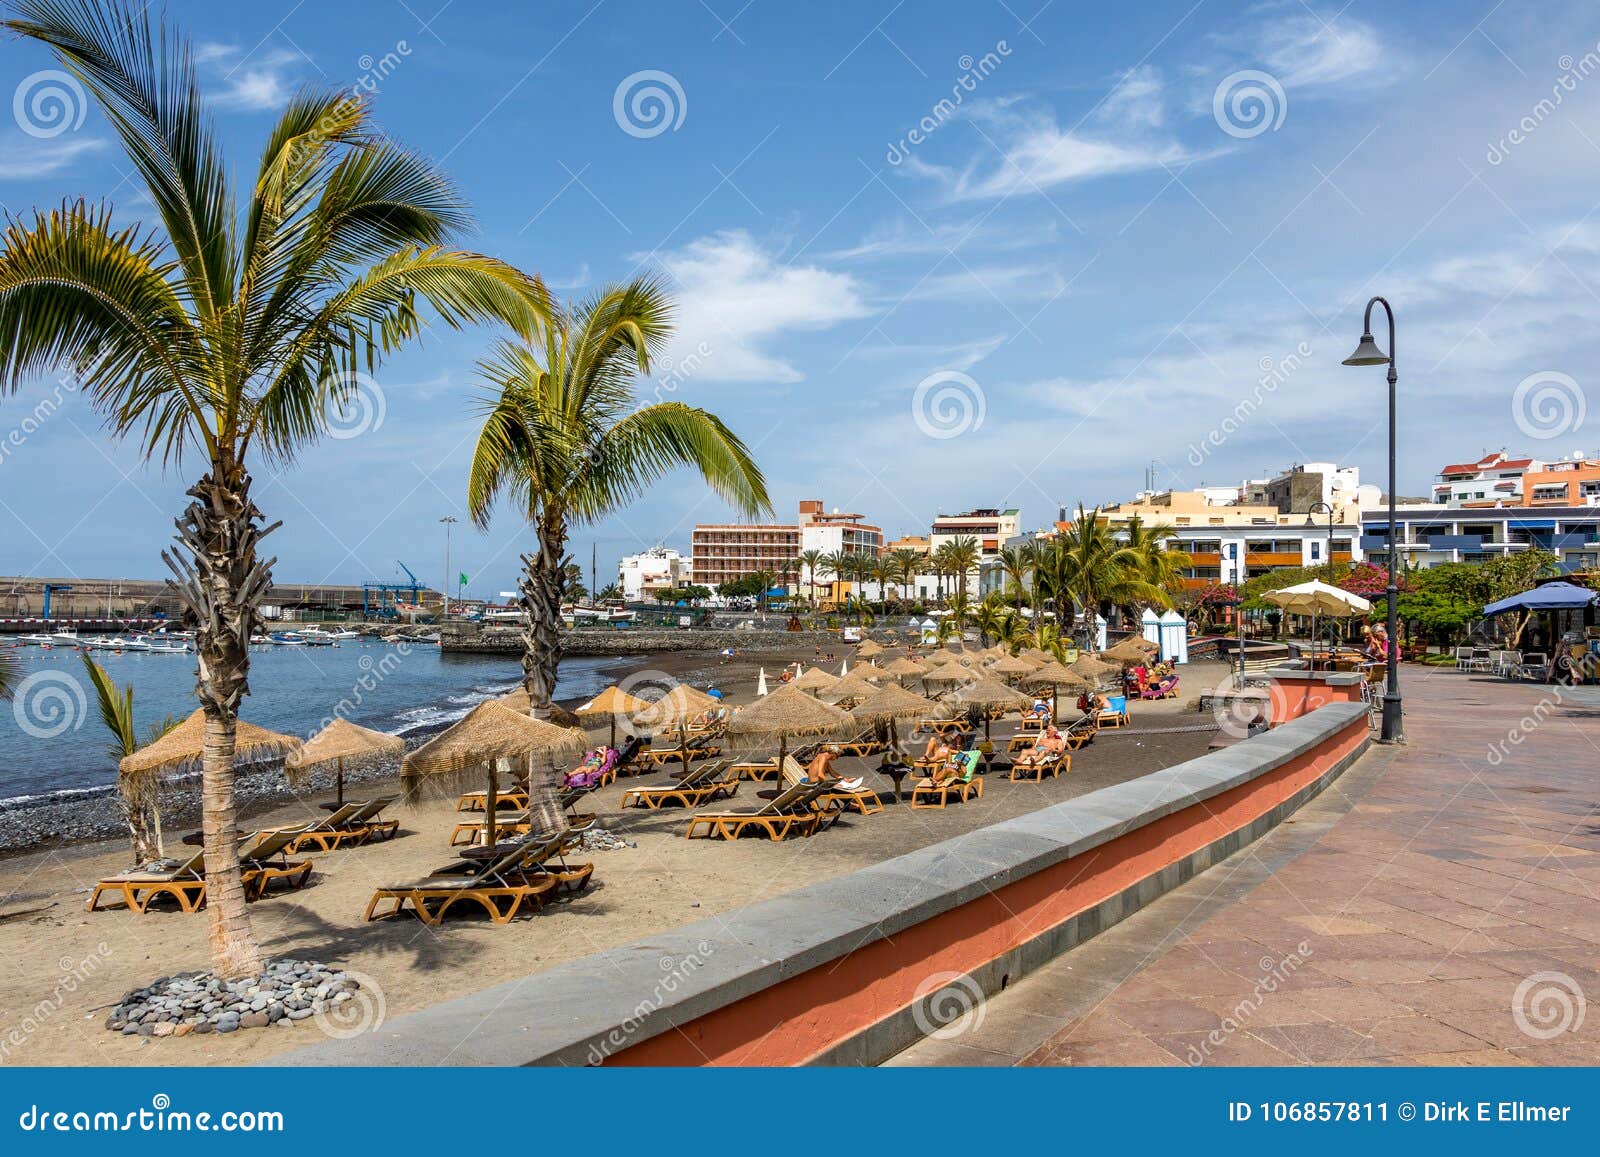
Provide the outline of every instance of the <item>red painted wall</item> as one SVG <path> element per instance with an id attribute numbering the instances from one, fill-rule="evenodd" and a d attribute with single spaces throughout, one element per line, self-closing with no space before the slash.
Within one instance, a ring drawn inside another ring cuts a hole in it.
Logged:
<path id="1" fill-rule="evenodd" d="M 939 974 L 967 974 L 1235 830 L 1239 830 L 1323 775 L 1363 743 L 1368 730 L 1362 717 L 1319 747 L 1250 782 L 1177 812 L 943 914 L 804 973 L 614 1054 L 607 1064 L 679 1066 L 710 1065 L 774 1066 L 802 1064 L 906 1007 L 938 985 L 929 981 Z"/>

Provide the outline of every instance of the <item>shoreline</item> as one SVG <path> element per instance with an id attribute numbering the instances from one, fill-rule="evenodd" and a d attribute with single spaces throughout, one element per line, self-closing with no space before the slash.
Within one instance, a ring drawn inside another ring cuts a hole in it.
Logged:
<path id="1" fill-rule="evenodd" d="M 42 850 L 76 848 L 129 838 L 115 783 L 91 787 L 76 787 L 0 800 L 0 861 Z M 618 656 L 598 669 L 608 684 L 634 677 L 635 686 L 646 687 L 679 680 L 704 689 L 722 681 L 751 683 L 761 665 L 777 671 L 786 662 L 813 658 L 802 646 L 786 657 L 771 652 L 724 661 L 716 651 L 691 650 Z M 241 820 L 334 790 L 334 772 L 313 771 L 308 786 L 298 792 L 289 786 L 276 762 L 238 769 L 235 791 Z M 172 785 L 163 808 L 163 827 L 170 842 L 199 823 L 198 770 Z M 399 779 L 395 768 L 348 768 L 345 775 L 347 789 L 353 785 L 398 789 Z M 451 726 L 453 719 L 415 725 L 404 733 L 409 751 Z M 587 700 L 588 696 L 557 698 L 556 705 L 569 710 Z M 590 737 L 602 736 L 603 729 L 594 729 Z M 834 664 L 844 657 L 835 652 Z"/>

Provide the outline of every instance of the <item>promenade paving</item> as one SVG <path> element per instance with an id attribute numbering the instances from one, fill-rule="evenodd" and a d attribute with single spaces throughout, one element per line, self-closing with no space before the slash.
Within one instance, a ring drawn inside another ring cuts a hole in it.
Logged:
<path id="1" fill-rule="evenodd" d="M 1600 1063 L 1600 1015 L 1586 1006 L 1600 995 L 1600 699 L 1595 690 L 1516 684 L 1451 671 L 1406 668 L 1407 745 L 1372 748 L 1327 791 L 1277 830 L 893 1059 L 895 1064 L 1154 1065 L 1496 1065 Z"/>

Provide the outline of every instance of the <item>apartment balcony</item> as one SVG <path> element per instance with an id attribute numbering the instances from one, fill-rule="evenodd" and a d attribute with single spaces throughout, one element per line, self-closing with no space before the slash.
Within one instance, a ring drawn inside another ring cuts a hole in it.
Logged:
<path id="1" fill-rule="evenodd" d="M 1427 549 L 1438 550 L 1463 550 L 1476 551 L 1481 549 L 1485 543 L 1482 535 L 1435 535 L 1425 541 Z"/>

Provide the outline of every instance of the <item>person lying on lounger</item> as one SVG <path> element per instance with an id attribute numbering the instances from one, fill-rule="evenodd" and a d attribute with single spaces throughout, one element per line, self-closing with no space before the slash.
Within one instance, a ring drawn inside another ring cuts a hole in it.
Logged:
<path id="1" fill-rule="evenodd" d="M 860 777 L 847 779 L 841 776 L 834 770 L 833 765 L 839 755 L 839 747 L 830 744 L 822 748 L 813 758 L 806 768 L 805 782 L 809 784 L 818 783 L 830 783 L 844 790 L 855 790 L 861 786 L 863 781 Z"/>
<path id="2" fill-rule="evenodd" d="M 935 760 L 946 761 L 954 749 L 951 746 L 948 740 L 937 734 L 933 734 L 929 739 L 920 758 L 924 761 Z"/>
<path id="3" fill-rule="evenodd" d="M 609 745 L 603 744 L 587 754 L 580 766 L 566 773 L 563 779 L 563 787 L 592 788 L 599 785 L 605 774 L 615 767 L 619 753 Z"/>
<path id="4" fill-rule="evenodd" d="M 1046 760 L 1057 756 L 1065 751 L 1065 739 L 1055 725 L 1050 724 L 1035 742 L 1033 746 L 1022 753 L 1013 761 L 1016 766 L 1031 768 Z"/>
<path id="5" fill-rule="evenodd" d="M 941 766 L 933 771 L 930 778 L 934 786 L 940 786 L 951 782 L 969 783 L 977 772 L 981 754 L 977 749 L 969 749 L 952 753 L 947 761 Z"/>
<path id="6" fill-rule="evenodd" d="M 1025 717 L 1036 720 L 1047 718 L 1050 713 L 1050 704 L 1044 697 L 1037 697 Z"/>

